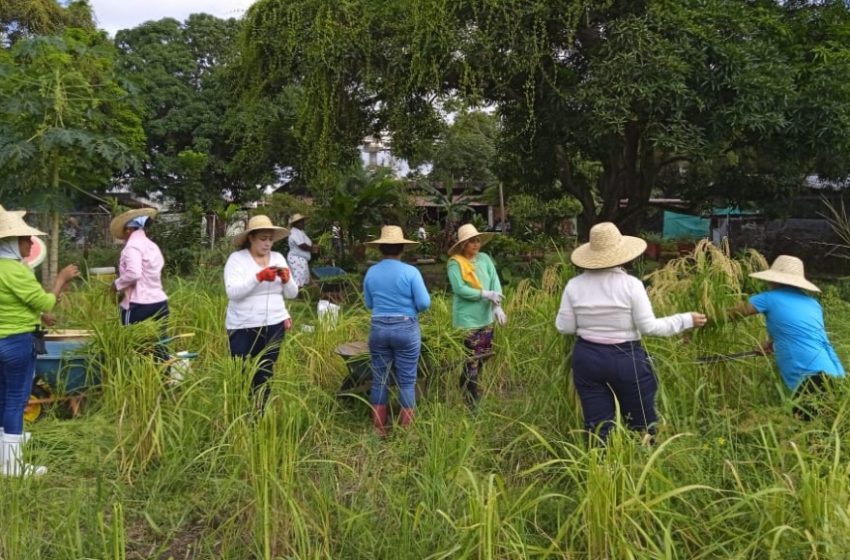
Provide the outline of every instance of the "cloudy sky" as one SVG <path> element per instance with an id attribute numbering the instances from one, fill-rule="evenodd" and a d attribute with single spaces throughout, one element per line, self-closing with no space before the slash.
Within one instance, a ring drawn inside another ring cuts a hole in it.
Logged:
<path id="1" fill-rule="evenodd" d="M 246 10 L 255 0 L 146 0 L 142 2 L 135 2 L 124 0 L 89 0 L 94 10 L 98 27 L 106 30 L 113 36 L 117 30 L 134 27 L 146 21 L 170 17 L 183 21 L 192 13 L 207 13 L 222 18 L 241 17 Z"/>

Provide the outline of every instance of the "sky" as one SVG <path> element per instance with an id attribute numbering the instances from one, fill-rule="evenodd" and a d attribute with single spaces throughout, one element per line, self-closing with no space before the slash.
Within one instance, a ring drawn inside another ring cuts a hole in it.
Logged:
<path id="1" fill-rule="evenodd" d="M 241 17 L 254 0 L 147 0 L 140 2 L 136 2 L 124 0 L 89 0 L 94 10 L 97 24 L 99 28 L 104 29 L 113 37 L 118 30 L 134 27 L 146 21 L 162 19 L 168 17 L 183 21 L 192 13 L 207 13 L 220 18 Z"/>

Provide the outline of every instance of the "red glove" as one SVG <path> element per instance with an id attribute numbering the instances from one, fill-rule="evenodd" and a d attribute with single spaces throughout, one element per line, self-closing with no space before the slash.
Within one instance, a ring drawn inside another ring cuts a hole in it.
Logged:
<path id="1" fill-rule="evenodd" d="M 291 277 L 290 269 L 285 267 L 283 268 L 279 268 L 278 271 L 278 275 L 283 283 L 288 283 Z"/>
<path id="2" fill-rule="evenodd" d="M 277 269 L 271 267 L 267 267 L 262 270 L 256 274 L 256 277 L 259 282 L 267 281 L 268 282 L 272 282 L 276 279 L 277 275 Z"/>

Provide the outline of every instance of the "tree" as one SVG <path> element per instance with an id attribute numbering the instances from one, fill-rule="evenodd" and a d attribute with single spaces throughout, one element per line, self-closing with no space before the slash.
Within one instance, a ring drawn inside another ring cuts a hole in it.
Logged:
<path id="1" fill-rule="evenodd" d="M 368 230 L 373 230 L 385 224 L 402 224 L 405 217 L 410 215 L 409 201 L 402 182 L 392 177 L 391 170 L 383 167 L 368 171 L 359 166 L 355 166 L 345 173 L 340 174 L 332 191 L 323 203 L 323 209 L 331 221 L 338 221 L 341 228 L 347 234 L 349 247 L 364 239 Z"/>
<path id="2" fill-rule="evenodd" d="M 66 28 L 77 28 L 94 31 L 95 27 L 90 6 L 86 0 L 76 0 L 68 2 L 63 6 L 55 0 L 0 0 L 0 46 L 9 47 L 21 39 L 37 35 L 46 35 L 55 34 Z"/>
<path id="3" fill-rule="evenodd" d="M 501 178 L 517 190 L 528 189 L 547 199 L 572 194 L 581 204 L 584 229 L 601 220 L 615 220 L 628 231 L 637 231 L 652 192 L 667 189 L 711 196 L 731 192 L 755 197 L 786 194 L 810 171 L 825 169 L 837 174 L 848 172 L 847 70 L 850 66 L 846 36 L 848 7 L 836 0 L 816 3 L 724 0 L 613 0 L 603 3 L 589 0 L 405 1 L 259 0 L 246 15 L 244 65 L 265 79 L 248 87 L 270 97 L 284 84 L 300 83 L 310 111 L 298 115 L 302 147 L 312 153 L 303 172 L 312 175 L 349 160 L 349 151 L 365 133 L 388 130 L 398 155 L 415 158 L 439 134 L 444 101 L 458 98 L 495 107 L 500 120 Z"/>
<path id="4" fill-rule="evenodd" d="M 240 101 L 231 91 L 231 63 L 238 52 L 236 46 L 240 25 L 236 19 L 221 19 L 205 14 L 193 14 L 183 23 L 171 18 L 148 22 L 134 28 L 117 32 L 115 43 L 120 53 L 119 66 L 135 84 L 144 108 L 143 120 L 147 138 L 146 157 L 143 166 L 130 178 L 133 189 L 141 193 L 161 193 L 184 207 L 214 208 L 224 198 L 240 201 L 257 199 L 263 194 L 262 186 L 277 182 L 276 167 L 280 162 L 266 157 L 267 149 L 256 149 L 259 143 L 275 144 L 275 149 L 286 148 L 285 133 L 289 127 L 276 127 L 285 116 L 288 97 L 280 94 L 273 105 L 265 106 Z M 277 133 L 264 134 L 270 128 Z"/>
<path id="5" fill-rule="evenodd" d="M 436 139 L 432 154 L 427 158 L 432 167 L 428 177 L 432 183 L 448 182 L 474 183 L 483 189 L 498 183 L 497 175 L 499 130 L 496 116 L 482 111 L 471 111 L 465 110 L 455 115 L 453 122 Z"/>
<path id="6" fill-rule="evenodd" d="M 18 41 L 10 51 L 0 51 L 0 197 L 47 208 L 51 213 L 51 241 L 50 260 L 45 279 L 48 283 L 57 272 L 59 229 L 59 214 L 75 193 L 103 191 L 109 184 L 114 173 L 132 168 L 144 139 L 139 117 L 126 91 L 121 87 L 114 65 L 114 49 L 100 34 L 70 28 L 58 36 L 39 36 Z"/>

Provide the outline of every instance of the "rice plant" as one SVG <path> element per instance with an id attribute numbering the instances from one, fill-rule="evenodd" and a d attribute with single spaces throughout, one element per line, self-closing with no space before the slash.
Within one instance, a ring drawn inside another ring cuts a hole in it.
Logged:
<path id="1" fill-rule="evenodd" d="M 748 349 L 762 339 L 764 328 L 758 317 L 727 324 L 722 311 L 760 287 L 745 276 L 767 265 L 757 253 L 733 257 L 724 249 L 704 245 L 649 276 L 650 293 L 658 314 L 700 309 L 716 319 L 714 325 L 688 337 L 645 340 L 660 383 L 658 407 L 661 421 L 655 447 L 618 426 L 605 449 L 591 444 L 581 428 L 581 413 L 568 370 L 571 339 L 557 334 L 553 325 L 564 283 L 576 272 L 565 260 L 508 290 L 505 306 L 510 322 L 495 332 L 496 355 L 482 369 L 483 400 L 477 412 L 468 411 L 456 386 L 464 357 L 462 334 L 451 329 L 451 297 L 437 292 L 432 309 L 421 317 L 428 378 L 412 430 L 394 429 L 385 441 L 373 436 L 364 396 L 336 396 L 349 367 L 334 351 L 341 343 L 367 339 L 369 318 L 359 301 L 346 302 L 336 323 L 320 323 L 312 300 L 290 302 L 295 326 L 283 342 L 266 413 L 258 416 L 248 386 L 256 362 L 231 359 L 223 324 L 226 301 L 218 274 L 203 269 L 195 278 L 171 280 L 169 334 L 195 334 L 174 340 L 175 348 L 200 352 L 180 384 L 170 384 L 167 368 L 151 354 L 161 333 L 153 326 L 118 328 L 115 304 L 101 286 L 81 284 L 60 309 L 61 326 L 94 330 L 91 365 L 100 375 L 101 385 L 88 391 L 80 417 L 68 419 L 58 405 L 31 427 L 30 460 L 51 467 L 42 479 L 0 479 L 0 557 L 13 559 L 146 558 L 238 559 L 251 558 L 481 558 L 652 558 L 842 558 L 850 543 L 849 430 L 850 388 L 841 382 L 823 399 L 824 414 L 804 425 L 790 416 L 791 403 L 769 357 L 709 364 L 696 363 L 700 355 Z M 822 299 L 832 339 L 841 357 L 850 357 L 850 305 L 828 288 Z"/>

